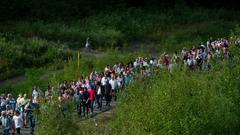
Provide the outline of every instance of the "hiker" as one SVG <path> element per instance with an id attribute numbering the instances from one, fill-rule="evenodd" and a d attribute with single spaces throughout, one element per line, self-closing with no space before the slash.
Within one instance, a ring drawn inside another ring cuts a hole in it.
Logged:
<path id="1" fill-rule="evenodd" d="M 10 109 L 10 105 L 6 105 L 6 111 L 5 109 L 6 114 L 12 118 L 13 114 L 13 110 Z"/>
<path id="2" fill-rule="evenodd" d="M 97 82 L 96 88 L 97 92 L 96 96 L 96 100 L 98 107 L 97 108 L 101 110 L 102 108 L 102 92 L 101 87 L 102 89 L 101 84 L 100 82 Z"/>
<path id="3" fill-rule="evenodd" d="M 68 88 L 68 85 L 66 80 L 65 79 L 61 85 L 60 83 L 60 93 L 61 95 L 64 94 L 65 90 L 69 89 Z"/>
<path id="4" fill-rule="evenodd" d="M 116 79 L 115 76 L 112 76 L 109 82 L 110 86 L 111 84 L 112 94 L 113 98 L 114 96 L 114 101 L 118 100 L 117 99 L 116 92 L 117 94 L 117 88 L 118 84 Z"/>
<path id="5" fill-rule="evenodd" d="M 10 110 L 15 111 L 16 101 L 15 100 L 10 93 L 7 95 L 7 101 L 9 102 Z"/>
<path id="6" fill-rule="evenodd" d="M 110 106 L 111 98 L 112 92 L 111 94 L 112 90 L 111 85 L 110 86 L 109 81 L 107 81 L 105 87 L 105 94 L 106 106 Z"/>
<path id="7" fill-rule="evenodd" d="M 34 132 L 35 122 L 33 115 L 33 113 L 36 107 L 36 105 L 34 104 L 32 99 L 29 100 L 29 101 L 25 106 L 24 110 L 26 114 L 26 128 L 28 124 L 30 121 L 31 133 L 33 133 Z"/>
<path id="8" fill-rule="evenodd" d="M 172 58 L 172 62 L 175 64 L 179 64 L 180 59 L 178 55 L 178 52 L 176 50 Z"/>
<path id="9" fill-rule="evenodd" d="M 94 93 L 96 93 L 94 89 L 92 87 L 88 90 L 89 96 L 89 101 L 88 102 L 90 103 L 88 103 L 90 107 L 91 113 L 92 114 L 93 114 L 94 104 L 95 96 L 96 94 Z"/>
<path id="10" fill-rule="evenodd" d="M 67 110 L 66 100 L 64 100 L 63 96 L 59 96 L 58 99 L 59 106 L 58 106 L 61 112 L 63 117 L 65 118 L 66 116 L 66 114 L 65 114 Z"/>
<path id="11" fill-rule="evenodd" d="M 188 54 L 187 49 L 184 47 L 181 52 L 182 60 L 183 60 L 183 64 L 187 64 Z"/>
<path id="12" fill-rule="evenodd" d="M 37 94 L 39 93 L 38 89 L 35 85 L 34 88 L 32 92 L 32 97 L 33 97 Z"/>
<path id="13" fill-rule="evenodd" d="M 169 66 L 169 58 L 168 54 L 165 53 L 162 58 L 163 65 L 166 67 L 167 70 Z"/>
<path id="14" fill-rule="evenodd" d="M 17 133 L 19 135 L 20 135 L 20 131 L 23 125 L 23 119 L 19 111 L 16 111 L 13 117 L 14 129 Z"/>
<path id="15" fill-rule="evenodd" d="M 189 68 L 189 69 L 193 70 L 195 65 L 195 61 L 193 56 L 190 51 L 188 54 L 187 64 Z"/>
<path id="16" fill-rule="evenodd" d="M 130 73 L 128 72 L 130 71 L 126 71 L 126 73 L 124 73 L 124 77 L 123 81 L 124 79 L 124 84 L 125 86 L 123 87 L 127 87 L 130 83 L 132 81 L 132 77 Z"/>
<path id="17" fill-rule="evenodd" d="M 227 46 L 223 47 L 223 54 L 225 59 L 228 59 L 229 55 L 229 50 Z"/>
<path id="18" fill-rule="evenodd" d="M 12 124 L 10 116 L 7 115 L 6 111 L 2 111 L 1 114 L 0 118 L 2 125 L 2 131 L 3 135 L 9 135 L 9 132 L 11 128 L 11 122 Z"/>
<path id="19" fill-rule="evenodd" d="M 85 45 L 85 48 L 88 52 L 90 48 L 90 44 L 89 39 L 91 38 L 87 37 Z"/>
<path id="20" fill-rule="evenodd" d="M 198 69 L 202 70 L 203 58 L 203 54 L 201 49 L 198 49 L 197 52 L 196 61 L 196 65 L 200 68 Z"/>
<path id="21" fill-rule="evenodd" d="M 106 73 L 103 77 L 102 75 L 101 84 L 102 96 L 105 97 L 106 89 L 107 81 L 108 81 Z"/>
<path id="22" fill-rule="evenodd" d="M 20 100 L 22 114 L 23 120 L 23 127 L 26 127 L 26 122 L 27 122 L 26 118 L 26 114 L 24 110 L 25 106 L 29 101 L 29 99 L 27 99 L 27 94 L 24 94 L 22 98 Z"/>
<path id="23" fill-rule="evenodd" d="M 123 76 L 121 72 L 117 77 L 118 90 L 121 92 L 123 92 L 124 87 L 123 82 Z"/>
<path id="24" fill-rule="evenodd" d="M 5 94 L 1 94 L 0 107 L 0 112 L 5 111 L 6 110 L 6 106 L 7 102 L 6 99 Z"/>
<path id="25" fill-rule="evenodd" d="M 52 99 L 53 93 L 52 89 L 51 89 L 48 87 L 47 86 L 45 93 L 45 98 L 47 101 L 51 101 Z"/>
<path id="26" fill-rule="evenodd" d="M 82 103 L 81 101 L 82 105 L 81 103 L 82 106 L 81 106 L 83 109 L 83 115 L 84 117 L 86 112 L 87 112 L 87 116 L 88 116 L 89 110 L 89 93 L 87 89 L 88 88 L 85 88 L 82 94 L 83 94 L 82 97 Z"/>

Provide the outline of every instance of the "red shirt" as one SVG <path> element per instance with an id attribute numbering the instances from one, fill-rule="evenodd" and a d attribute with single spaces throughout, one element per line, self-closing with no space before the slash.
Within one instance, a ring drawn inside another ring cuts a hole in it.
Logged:
<path id="1" fill-rule="evenodd" d="M 89 100 L 93 101 L 94 99 L 95 101 L 95 90 L 94 89 L 90 89 L 89 92 Z"/>

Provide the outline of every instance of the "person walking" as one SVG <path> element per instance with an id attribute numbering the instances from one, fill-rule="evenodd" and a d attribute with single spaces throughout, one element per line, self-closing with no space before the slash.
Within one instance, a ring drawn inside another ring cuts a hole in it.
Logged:
<path id="1" fill-rule="evenodd" d="M 11 120 L 10 116 L 7 115 L 6 111 L 2 111 L 1 114 L 0 121 L 1 119 L 2 127 L 2 131 L 3 135 L 9 135 L 9 132 L 11 128 Z"/>
<path id="2" fill-rule="evenodd" d="M 110 106 L 111 98 L 112 92 L 111 94 L 112 90 L 111 85 L 110 86 L 109 81 L 107 81 L 105 87 L 105 93 L 106 91 L 105 95 L 106 99 L 105 98 L 106 102 L 106 106 Z"/>
<path id="3" fill-rule="evenodd" d="M 26 113 L 26 127 L 30 121 L 31 133 L 33 133 L 34 132 L 35 122 L 33 115 L 33 111 L 35 110 L 35 104 L 34 106 L 33 101 L 31 98 L 28 103 L 26 105 L 24 109 Z"/>
<path id="4" fill-rule="evenodd" d="M 97 90 L 96 99 L 98 107 L 97 108 L 101 110 L 102 108 L 102 92 L 101 87 L 102 89 L 101 84 L 99 81 L 96 86 L 97 86 L 96 89 Z"/>
<path id="5" fill-rule="evenodd" d="M 94 89 L 92 88 L 90 88 L 89 92 L 88 90 L 89 94 L 89 105 L 91 110 L 91 114 L 93 114 L 94 104 L 95 96 L 96 94 L 94 93 L 96 93 Z"/>
<path id="6" fill-rule="evenodd" d="M 23 125 L 23 119 L 19 111 L 16 111 L 13 117 L 14 128 L 16 131 L 18 135 L 20 135 L 20 131 Z"/>

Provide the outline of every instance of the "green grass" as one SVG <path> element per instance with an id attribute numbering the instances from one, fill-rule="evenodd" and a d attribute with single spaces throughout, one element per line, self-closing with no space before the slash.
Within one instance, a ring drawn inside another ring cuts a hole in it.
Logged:
<path id="1" fill-rule="evenodd" d="M 152 52 L 158 54 L 164 51 L 172 52 L 180 49 L 184 46 L 188 47 L 196 45 L 210 37 L 216 38 L 223 37 L 230 35 L 236 40 L 239 36 L 239 26 L 232 32 L 240 19 L 238 11 L 215 9 L 211 10 L 202 8 L 196 9 L 192 9 L 186 8 L 182 9 L 162 10 L 147 10 L 131 8 L 124 11 L 115 11 L 111 13 L 101 13 L 91 16 L 83 18 L 77 18 L 68 22 L 60 21 L 31 21 L 1 22 L 0 29 L 1 34 L 0 41 L 0 80 L 24 73 L 27 78 L 23 83 L 17 85 L 7 84 L 0 86 L 1 92 L 12 92 L 15 96 L 19 93 L 24 93 L 31 94 L 33 85 L 38 85 L 43 89 L 49 81 L 56 88 L 58 83 L 63 80 L 75 80 L 81 76 L 86 76 L 94 69 L 101 72 L 107 64 L 112 65 L 118 62 L 127 62 L 141 55 L 147 56 L 152 55 Z M 111 130 L 107 130 L 107 133 L 114 134 L 227 134 L 238 134 L 239 124 L 239 76 L 239 57 L 238 53 L 239 49 L 234 48 L 234 59 L 227 64 L 223 62 L 215 65 L 212 72 L 208 73 L 201 73 L 195 72 L 191 74 L 187 72 L 177 70 L 172 74 L 166 73 L 162 71 L 154 76 L 142 82 L 137 81 L 126 90 L 126 94 L 120 99 L 120 103 L 114 114 L 114 119 L 110 122 Z M 54 127 L 49 125 L 59 124 L 64 121 L 64 118 L 55 119 L 48 119 L 50 113 L 55 111 L 45 112 L 42 121 L 48 120 L 47 124 L 39 126 L 42 128 L 49 128 L 49 133 L 55 132 L 74 134 L 71 128 L 64 130 L 58 130 L 64 127 L 60 125 Z M 81 53 L 80 68 L 77 64 L 77 55 L 76 51 L 70 51 L 69 48 L 77 50 L 84 46 L 85 38 L 91 37 L 91 43 L 98 51 L 90 53 Z M 41 134 L 46 134 L 46 132 L 38 133 Z M 104 49 L 104 53 L 100 51 Z M 96 130 L 96 134 L 100 133 Z"/>
<path id="2" fill-rule="evenodd" d="M 121 98 L 120 103 L 116 109 L 114 118 L 110 124 L 113 131 L 111 134 L 239 134 L 239 124 L 240 120 L 239 113 L 240 115 L 239 104 L 240 100 L 239 95 L 239 85 L 238 83 L 239 79 L 238 75 L 240 70 L 239 63 L 239 54 L 234 52 L 234 58 L 230 61 L 224 61 L 215 65 L 213 70 L 210 72 L 203 73 L 183 71 L 177 69 L 171 74 L 162 71 L 152 77 L 147 79 L 143 82 L 136 82 L 131 86 L 127 88 L 125 95 Z M 232 48 L 235 52 L 239 51 L 239 48 Z"/>
<path id="3" fill-rule="evenodd" d="M 165 10 L 153 9 L 149 10 L 145 9 L 130 8 L 126 10 L 114 11 L 110 13 L 100 12 L 97 14 L 68 21 L 56 21 L 52 20 L 46 21 L 38 20 L 32 21 L 28 20 L 1 22 L 0 28 L 1 36 L 0 49 L 5 51 L 0 54 L 1 60 L 0 72 L 1 74 L 0 79 L 4 79 L 21 74 L 24 74 L 24 68 L 34 67 L 46 65 L 54 62 L 68 59 L 69 55 L 69 52 L 62 51 L 69 48 L 77 50 L 84 46 L 86 38 L 89 37 L 92 47 L 98 50 L 113 49 L 118 48 L 127 51 L 139 51 L 140 47 L 133 44 L 137 41 L 146 53 L 168 51 L 172 52 L 178 50 L 184 46 L 188 47 L 194 45 L 196 45 L 203 41 L 205 41 L 210 37 L 216 38 L 220 37 L 224 37 L 230 34 L 231 30 L 234 29 L 240 20 L 238 11 L 219 9 L 211 9 L 197 8 L 193 9 L 189 8 L 176 8 L 169 10 Z M 21 68 L 16 68 L 16 65 L 20 65 Z"/>

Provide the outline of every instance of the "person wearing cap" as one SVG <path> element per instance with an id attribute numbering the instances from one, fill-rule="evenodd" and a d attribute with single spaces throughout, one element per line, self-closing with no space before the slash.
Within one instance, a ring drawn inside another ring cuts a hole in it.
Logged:
<path id="1" fill-rule="evenodd" d="M 2 111 L 1 114 L 0 118 L 2 125 L 2 131 L 3 135 L 9 135 L 9 131 L 11 127 L 11 121 L 10 117 L 6 114 L 6 111 Z"/>

